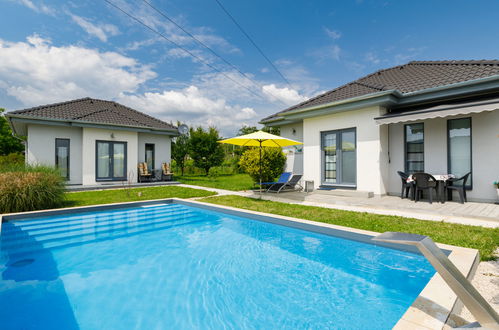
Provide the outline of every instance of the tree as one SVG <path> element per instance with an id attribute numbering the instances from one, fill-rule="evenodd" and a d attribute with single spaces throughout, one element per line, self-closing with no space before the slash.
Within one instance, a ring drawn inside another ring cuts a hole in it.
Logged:
<path id="1" fill-rule="evenodd" d="M 219 133 L 216 128 L 210 127 L 206 132 L 201 126 L 195 129 L 191 128 L 190 133 L 189 143 L 188 145 L 189 155 L 193 160 L 196 167 L 204 169 L 207 176 L 211 167 L 218 166 L 222 164 L 225 155 L 221 144 L 217 142 L 220 138 Z"/>
<path id="2" fill-rule="evenodd" d="M 286 157 L 280 148 L 264 147 L 262 150 L 261 170 L 262 176 L 262 182 L 268 182 L 272 181 L 283 172 L 284 166 L 286 162 Z M 260 178 L 260 163 L 259 148 L 255 147 L 247 150 L 243 153 L 239 162 L 240 166 L 251 176 L 254 182 L 259 182 Z"/>
<path id="3" fill-rule="evenodd" d="M 6 109 L 0 108 L 0 155 L 7 155 L 11 153 L 20 152 L 24 151 L 24 144 L 17 138 L 12 135 L 12 131 L 3 113 Z"/>
<path id="4" fill-rule="evenodd" d="M 172 157 L 175 161 L 177 165 L 181 170 L 181 175 L 183 176 L 184 174 L 186 158 L 187 158 L 189 150 L 189 136 L 187 135 L 181 135 L 177 137 L 173 140 L 172 147 Z"/>

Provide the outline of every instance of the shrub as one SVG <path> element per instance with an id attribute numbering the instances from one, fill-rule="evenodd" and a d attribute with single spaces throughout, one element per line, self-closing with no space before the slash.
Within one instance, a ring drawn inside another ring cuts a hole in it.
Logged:
<path id="1" fill-rule="evenodd" d="M 11 153 L 7 155 L 0 155 L 0 171 L 2 172 L 7 171 L 14 168 L 14 169 L 19 168 L 24 166 L 25 159 L 23 154 L 19 153 Z"/>
<path id="2" fill-rule="evenodd" d="M 5 213 L 29 211 L 59 207 L 63 204 L 65 187 L 64 180 L 56 170 L 52 168 L 39 166 L 27 166 L 16 171 L 4 172 L 0 173 L 0 213 Z"/>
<path id="3" fill-rule="evenodd" d="M 267 182 L 272 181 L 282 173 L 286 161 L 286 157 L 280 148 L 262 148 L 262 182 Z M 253 148 L 244 152 L 239 162 L 240 166 L 250 175 L 255 182 L 259 182 L 260 178 L 259 148 Z"/>

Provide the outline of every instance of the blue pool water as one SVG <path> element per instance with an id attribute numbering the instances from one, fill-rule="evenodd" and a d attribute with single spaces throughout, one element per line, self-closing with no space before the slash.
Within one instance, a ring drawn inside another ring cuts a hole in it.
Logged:
<path id="1" fill-rule="evenodd" d="M 422 256 L 406 252 L 300 230 L 180 204 L 160 204 L 139 207 L 63 215 L 3 223 L 1 235 L 0 284 L 0 320 L 2 329 L 219 329 L 227 328 L 266 329 L 335 328 L 390 329 L 412 303 L 435 272 Z"/>

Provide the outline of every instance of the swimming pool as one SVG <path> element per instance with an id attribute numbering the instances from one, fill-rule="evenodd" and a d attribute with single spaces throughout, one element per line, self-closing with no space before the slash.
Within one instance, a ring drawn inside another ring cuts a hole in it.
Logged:
<path id="1" fill-rule="evenodd" d="M 2 276 L 0 283 L 0 318 L 3 329 L 35 328 L 42 329 L 153 329 L 178 328 L 350 328 L 388 329 L 394 326 L 435 273 L 431 265 L 420 255 L 358 241 L 298 229 L 257 220 L 249 215 L 243 216 L 177 202 L 148 204 L 46 215 L 8 221 L 2 224 L 0 269 Z"/>

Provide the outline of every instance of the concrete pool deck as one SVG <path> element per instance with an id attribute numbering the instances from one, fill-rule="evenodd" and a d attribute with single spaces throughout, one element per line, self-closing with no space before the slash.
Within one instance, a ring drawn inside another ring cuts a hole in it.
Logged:
<path id="1" fill-rule="evenodd" d="M 0 220 L 5 221 L 19 219 L 28 216 L 46 216 L 52 214 L 72 213 L 93 210 L 101 210 L 159 203 L 176 203 L 193 206 L 246 217 L 253 219 L 324 234 L 384 246 L 395 247 L 391 244 L 374 242 L 370 240 L 379 233 L 300 219 L 246 210 L 189 200 L 173 199 L 110 204 L 103 205 L 40 211 L 0 215 Z M 459 325 L 451 315 L 460 311 L 461 307 L 456 296 L 439 275 L 435 273 L 416 300 L 394 327 L 396 329 L 441 329 L 448 325 Z M 477 250 L 441 244 L 436 244 L 442 249 L 446 250 L 449 254 L 449 258 L 466 277 L 471 280 L 479 263 L 479 254 Z M 397 247 L 403 250 L 411 250 L 404 247 Z"/>
<path id="2" fill-rule="evenodd" d="M 320 207 L 350 211 L 371 213 L 375 214 L 399 216 L 424 220 L 479 226 L 490 228 L 499 228 L 499 205 L 488 203 L 482 203 L 470 202 L 463 204 L 455 202 L 447 202 L 443 204 L 435 202 L 432 205 L 425 201 L 416 202 L 395 196 L 372 197 L 338 196 L 315 192 L 309 193 L 300 192 L 264 193 L 260 196 L 259 192 L 249 191 L 235 191 L 191 185 L 179 184 L 179 186 L 207 190 L 215 192 L 220 196 L 229 195 L 235 195 L 245 197 L 255 198 L 286 203 Z"/>

